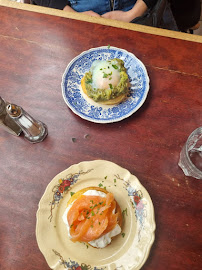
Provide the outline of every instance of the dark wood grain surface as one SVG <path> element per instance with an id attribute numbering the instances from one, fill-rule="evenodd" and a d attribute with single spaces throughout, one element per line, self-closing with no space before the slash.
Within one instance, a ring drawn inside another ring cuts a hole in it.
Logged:
<path id="1" fill-rule="evenodd" d="M 102 159 L 112 161 L 125 168 L 138 177 L 151 196 L 155 209 L 156 229 L 155 240 L 148 259 L 142 269 L 146 270 L 163 269 L 182 270 L 200 270 L 202 263 L 202 238 L 201 234 L 202 218 L 202 185 L 200 180 L 186 177 L 178 166 L 179 153 L 189 134 L 202 124 L 202 44 L 148 34 L 64 18 L 4 7 L 0 7 L 0 96 L 21 106 L 33 116 L 47 124 L 50 135 L 41 143 L 32 145 L 21 136 L 15 137 L 0 129 L 0 270 L 45 270 L 49 268 L 37 245 L 35 234 L 36 216 L 39 201 L 47 185 L 56 174 L 74 164 L 83 161 Z M 125 49 L 135 54 L 146 66 L 150 79 L 150 91 L 145 103 L 137 112 L 127 119 L 113 124 L 95 124 L 82 119 L 70 111 L 63 99 L 60 85 L 63 73 L 68 63 L 84 50 L 108 44 Z M 72 137 L 76 138 L 76 142 L 72 142 Z M 89 138 L 84 138 L 87 133 Z"/>

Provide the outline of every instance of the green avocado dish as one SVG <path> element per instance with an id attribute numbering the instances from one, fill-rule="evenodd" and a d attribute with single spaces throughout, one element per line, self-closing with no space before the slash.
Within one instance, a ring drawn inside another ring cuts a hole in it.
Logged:
<path id="1" fill-rule="evenodd" d="M 85 73 L 85 74 L 81 82 L 82 88 L 85 93 L 92 99 L 96 102 L 101 102 L 110 104 L 119 103 L 126 98 L 129 90 L 129 80 L 126 69 L 124 65 L 124 61 L 117 58 L 109 60 L 98 60 L 94 61 L 91 67 L 89 72 Z"/>

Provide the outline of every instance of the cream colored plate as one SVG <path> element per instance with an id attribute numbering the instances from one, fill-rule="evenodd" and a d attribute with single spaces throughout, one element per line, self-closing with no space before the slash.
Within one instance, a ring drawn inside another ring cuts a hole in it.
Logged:
<path id="1" fill-rule="evenodd" d="M 125 169 L 111 162 L 102 160 L 83 162 L 72 166 L 55 176 L 46 188 L 45 192 L 40 201 L 37 213 L 36 236 L 39 247 L 51 269 L 60 270 L 70 268 L 74 270 L 99 270 L 104 269 L 108 270 L 121 269 L 135 270 L 141 268 L 148 257 L 150 249 L 154 240 L 155 225 L 153 204 L 149 195 L 145 188 L 141 185 L 138 179 Z M 62 220 L 62 216 L 65 210 L 67 203 L 71 196 L 72 192 L 76 192 L 80 189 L 92 186 L 97 186 L 106 187 L 107 190 L 113 193 L 122 210 L 124 218 L 123 229 L 122 234 L 115 237 L 110 245 L 103 249 L 96 249 L 82 243 L 74 243 L 68 239 L 67 230 Z"/>

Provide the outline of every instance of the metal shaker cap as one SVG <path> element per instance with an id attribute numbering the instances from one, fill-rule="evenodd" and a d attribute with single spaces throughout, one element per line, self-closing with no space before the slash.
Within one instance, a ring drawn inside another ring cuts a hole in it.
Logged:
<path id="1" fill-rule="evenodd" d="M 21 115 L 22 111 L 20 107 L 14 104 L 8 104 L 6 108 L 6 110 L 10 117 L 17 117 Z"/>

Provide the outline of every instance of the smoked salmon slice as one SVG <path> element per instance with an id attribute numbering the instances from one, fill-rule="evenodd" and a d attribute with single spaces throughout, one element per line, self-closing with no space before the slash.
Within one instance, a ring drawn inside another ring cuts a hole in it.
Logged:
<path id="1" fill-rule="evenodd" d="M 116 202 L 112 193 L 107 193 L 105 197 L 90 195 L 88 196 L 82 195 L 76 200 L 74 202 L 67 214 L 67 220 L 70 227 L 70 233 L 72 241 L 89 242 L 99 238 L 100 237 L 110 231 L 113 230 L 118 223 L 118 217 L 119 213 L 116 213 Z"/>

